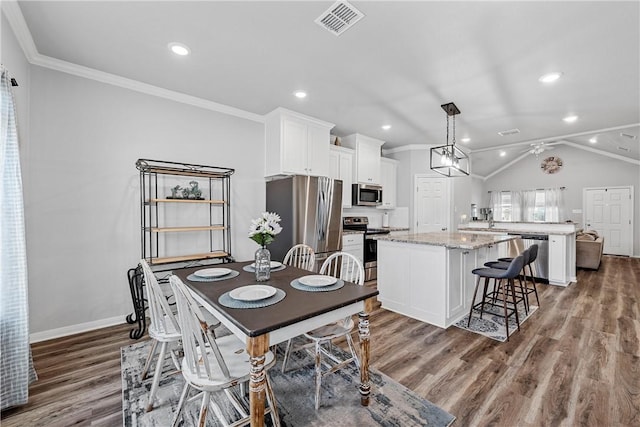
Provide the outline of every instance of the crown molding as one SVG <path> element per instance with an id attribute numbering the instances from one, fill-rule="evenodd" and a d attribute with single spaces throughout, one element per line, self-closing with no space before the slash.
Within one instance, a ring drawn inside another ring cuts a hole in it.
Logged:
<path id="1" fill-rule="evenodd" d="M 33 65 L 120 87 L 130 90 L 217 112 L 261 123 L 265 122 L 264 116 L 201 98 L 170 90 L 113 74 L 43 55 L 38 52 L 35 44 L 19 6 L 15 0 L 2 0 L 2 10 L 15 34 L 28 62 Z"/>
<path id="2" fill-rule="evenodd" d="M 2 10 L 8 21 L 28 62 L 32 63 L 38 52 L 23 15 L 17 1 L 13 0 L 2 0 L 0 2 Z"/>
<path id="3" fill-rule="evenodd" d="M 428 150 L 435 145 L 413 144 L 397 147 L 381 150 L 384 155 L 391 154 L 409 151 Z"/>
<path id="4" fill-rule="evenodd" d="M 39 54 L 38 54 L 31 63 L 35 65 L 84 78 L 93 80 L 150 95 L 209 110 L 226 114 L 250 120 L 264 124 L 264 116 L 249 112 L 201 98 L 170 90 L 113 74 L 100 71 L 87 67 Z"/>

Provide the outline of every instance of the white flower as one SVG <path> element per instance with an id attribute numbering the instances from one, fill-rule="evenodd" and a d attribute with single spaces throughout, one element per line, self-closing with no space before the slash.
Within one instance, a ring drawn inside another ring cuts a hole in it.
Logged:
<path id="1" fill-rule="evenodd" d="M 250 225 L 249 236 L 251 238 L 259 244 L 263 246 L 272 242 L 275 236 L 281 232 L 282 228 L 279 224 L 281 218 L 278 214 L 269 212 L 263 212 L 260 218 L 252 220 Z"/>

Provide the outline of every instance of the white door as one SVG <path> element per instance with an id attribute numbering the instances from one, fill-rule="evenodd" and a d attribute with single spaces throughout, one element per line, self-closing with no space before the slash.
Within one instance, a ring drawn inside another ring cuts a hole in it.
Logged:
<path id="1" fill-rule="evenodd" d="M 632 187 L 615 187 L 613 188 L 584 188 L 584 218 L 585 230 L 594 230 L 604 237 L 604 245 L 603 252 L 607 254 L 632 256 L 632 213 L 633 205 L 631 196 L 632 192 Z"/>
<path id="2" fill-rule="evenodd" d="M 415 233 L 448 231 L 450 227 L 449 220 L 450 191 L 449 178 L 419 175 L 416 175 L 415 182 Z"/>

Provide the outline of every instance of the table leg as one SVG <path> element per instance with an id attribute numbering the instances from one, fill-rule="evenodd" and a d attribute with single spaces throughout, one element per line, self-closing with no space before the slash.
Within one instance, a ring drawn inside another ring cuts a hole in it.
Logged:
<path id="1" fill-rule="evenodd" d="M 371 386 L 370 387 L 369 372 L 370 340 L 369 319 L 369 314 L 372 310 L 373 306 L 373 299 L 370 298 L 364 301 L 364 310 L 359 313 L 359 324 L 360 356 L 360 384 L 359 388 L 361 397 L 361 406 L 368 406 Z"/>
<path id="2" fill-rule="evenodd" d="M 266 374 L 264 369 L 265 355 L 268 349 L 269 336 L 266 334 L 258 337 L 250 337 L 247 346 L 247 350 L 250 356 L 251 368 L 249 387 L 250 416 L 251 427 L 264 427 L 264 419 L 266 395 Z"/>

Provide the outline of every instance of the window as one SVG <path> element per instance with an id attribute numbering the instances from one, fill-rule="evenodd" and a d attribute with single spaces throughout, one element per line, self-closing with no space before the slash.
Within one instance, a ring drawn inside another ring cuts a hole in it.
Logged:
<path id="1" fill-rule="evenodd" d="M 512 221 L 512 197 L 511 192 L 501 192 L 500 197 L 501 209 L 496 211 L 501 213 L 500 218 L 494 218 L 494 220 L 505 221 Z"/>
<path id="2" fill-rule="evenodd" d="M 546 189 L 515 191 L 492 192 L 490 204 L 494 214 L 494 220 L 499 221 L 553 222 L 561 221 L 564 216 L 564 207 L 563 188 L 557 189 Z"/>

